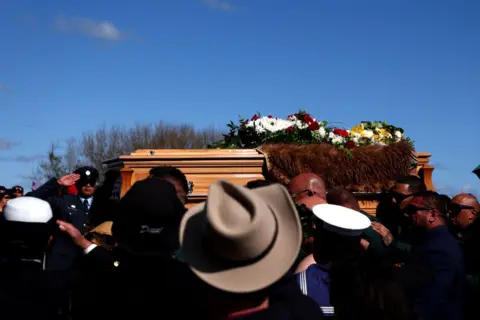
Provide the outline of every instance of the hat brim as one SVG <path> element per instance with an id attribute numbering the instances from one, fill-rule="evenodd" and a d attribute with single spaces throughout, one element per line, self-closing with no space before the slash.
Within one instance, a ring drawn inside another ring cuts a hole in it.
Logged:
<path id="1" fill-rule="evenodd" d="M 204 203 L 190 209 L 183 218 L 180 227 L 180 242 L 185 260 L 189 264 L 192 271 L 201 279 L 208 284 L 218 289 L 229 292 L 240 293 L 256 292 L 269 286 L 281 279 L 289 270 L 297 258 L 302 241 L 302 231 L 300 221 L 294 205 L 287 191 L 283 187 L 274 185 L 253 190 L 261 199 L 267 199 L 267 203 L 277 222 L 277 231 L 275 242 L 269 251 L 258 260 L 242 264 L 238 263 L 227 262 L 220 258 L 213 255 L 204 244 L 203 237 L 207 218 Z"/>
<path id="2" fill-rule="evenodd" d="M 323 228 L 329 231 L 342 236 L 359 236 L 367 229 L 371 226 L 371 221 L 367 216 L 355 210 L 341 206 L 329 204 L 320 204 L 313 207 L 312 211 L 315 216 L 323 222 Z"/>
<path id="3" fill-rule="evenodd" d="M 112 221 L 106 221 L 92 229 L 87 233 L 96 233 L 106 235 L 112 235 L 111 228 L 112 230 Z"/>

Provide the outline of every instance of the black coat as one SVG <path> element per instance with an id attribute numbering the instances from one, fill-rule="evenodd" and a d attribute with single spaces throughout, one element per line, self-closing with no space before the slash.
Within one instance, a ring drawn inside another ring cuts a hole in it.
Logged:
<path id="1" fill-rule="evenodd" d="M 155 317 L 163 319 L 205 319 L 202 304 L 202 298 L 198 292 L 199 280 L 195 277 L 186 264 L 170 258 L 150 256 L 145 257 L 128 254 L 116 249 L 109 251 L 98 246 L 83 258 L 83 266 L 85 281 L 83 281 L 84 287 L 73 294 L 73 319 L 115 319 L 124 318 L 128 315 L 135 315 L 135 318 L 144 319 Z"/>
<path id="2" fill-rule="evenodd" d="M 37 197 L 50 203 L 53 213 L 55 219 L 65 221 L 72 224 L 82 233 L 84 233 L 88 215 L 88 208 L 82 202 L 78 196 L 74 195 L 59 195 L 60 186 L 56 179 L 52 179 L 34 191 L 30 192 L 25 196 Z M 75 245 L 69 236 L 57 230 L 54 235 L 53 243 L 47 252 L 46 267 L 47 270 L 67 270 L 73 267 L 83 252 Z"/>
<path id="3" fill-rule="evenodd" d="M 10 261 L 2 261 L 0 264 L 0 316 L 2 320 L 24 319 L 49 320 L 62 319 L 59 313 L 59 308 L 68 290 L 74 286 L 77 276 L 74 272 L 50 272 L 42 270 L 42 264 L 38 262 Z"/>

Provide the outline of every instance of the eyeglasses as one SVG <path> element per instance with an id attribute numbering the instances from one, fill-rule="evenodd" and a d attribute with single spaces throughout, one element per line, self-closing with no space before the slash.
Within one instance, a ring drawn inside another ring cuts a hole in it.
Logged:
<path id="1" fill-rule="evenodd" d="M 294 193 L 291 195 L 294 199 L 301 195 L 301 194 L 306 193 L 306 194 L 308 197 L 312 197 L 316 194 L 310 190 L 304 190 L 300 191 L 296 193 Z"/>

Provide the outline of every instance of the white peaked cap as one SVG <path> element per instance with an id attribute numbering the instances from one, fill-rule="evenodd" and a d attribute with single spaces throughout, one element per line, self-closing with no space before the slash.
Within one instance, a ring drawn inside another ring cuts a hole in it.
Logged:
<path id="1" fill-rule="evenodd" d="M 51 208 L 49 203 L 43 200 L 37 198 L 25 196 L 9 200 L 4 208 L 3 215 L 5 220 L 13 222 L 38 223 L 45 223 L 49 221 L 53 216 Z"/>
<path id="2" fill-rule="evenodd" d="M 370 218 L 359 212 L 345 207 L 329 204 L 320 204 L 313 207 L 312 210 L 315 216 L 324 222 L 324 229 L 344 236 L 360 236 L 365 230 L 371 226 Z"/>

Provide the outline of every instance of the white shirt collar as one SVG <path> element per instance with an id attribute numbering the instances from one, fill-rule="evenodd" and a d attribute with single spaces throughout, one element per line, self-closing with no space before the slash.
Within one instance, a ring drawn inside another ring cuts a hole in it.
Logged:
<path id="1" fill-rule="evenodd" d="M 88 202 L 89 207 L 91 206 L 93 198 L 91 197 L 87 199 L 80 197 L 81 202 L 84 203 L 85 200 L 89 201 Z"/>

